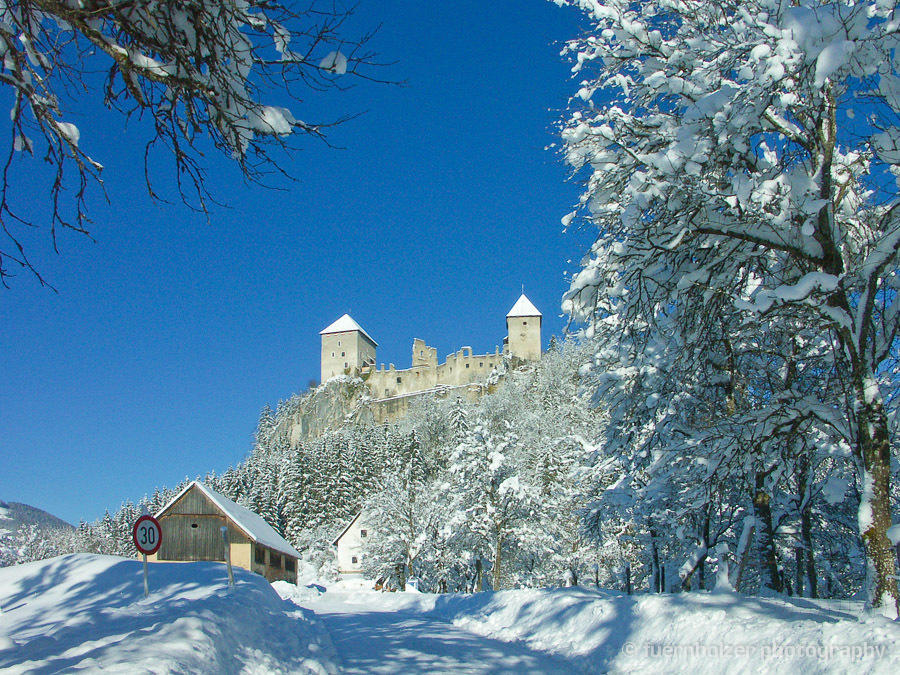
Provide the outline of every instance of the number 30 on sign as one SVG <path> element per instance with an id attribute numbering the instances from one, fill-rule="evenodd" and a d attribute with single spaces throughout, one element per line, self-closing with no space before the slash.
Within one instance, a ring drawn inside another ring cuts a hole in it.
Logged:
<path id="1" fill-rule="evenodd" d="M 157 552 L 160 547 L 162 535 L 159 522 L 151 516 L 147 515 L 142 515 L 136 522 L 133 529 L 133 537 L 134 543 L 139 552 L 145 555 L 151 555 Z"/>

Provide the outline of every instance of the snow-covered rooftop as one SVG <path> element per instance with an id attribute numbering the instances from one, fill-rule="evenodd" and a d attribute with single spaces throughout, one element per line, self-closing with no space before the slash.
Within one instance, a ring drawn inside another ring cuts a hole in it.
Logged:
<path id="1" fill-rule="evenodd" d="M 510 310 L 506 317 L 538 316 L 542 316 L 541 312 L 533 304 L 523 293 Z"/>
<path id="2" fill-rule="evenodd" d="M 198 481 L 193 481 L 156 514 L 156 518 L 162 515 L 189 490 L 195 486 L 208 498 L 236 525 L 253 541 L 264 546 L 299 559 L 302 555 L 297 551 L 266 522 L 262 517 L 216 492 Z"/>
<path id="3" fill-rule="evenodd" d="M 377 344 L 374 340 L 350 315 L 346 313 L 319 333 L 321 335 L 346 332 L 359 331 L 374 344 L 377 346 Z"/>
<path id="4" fill-rule="evenodd" d="M 333 540 L 332 545 L 336 547 L 340 540 L 346 533 L 355 522 L 359 519 L 362 514 L 361 510 L 355 515 L 339 535 Z"/>

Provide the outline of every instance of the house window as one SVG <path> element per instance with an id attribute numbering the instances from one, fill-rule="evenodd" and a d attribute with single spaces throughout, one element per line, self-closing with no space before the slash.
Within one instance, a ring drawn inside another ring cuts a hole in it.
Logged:
<path id="1" fill-rule="evenodd" d="M 363 537 L 367 537 L 367 530 L 363 529 L 360 532 L 360 536 Z"/>
<path id="2" fill-rule="evenodd" d="M 296 570 L 295 559 L 285 557 L 284 564 L 284 568 L 286 571 L 293 572 Z"/>
<path id="3" fill-rule="evenodd" d="M 255 563 L 262 565 L 265 565 L 266 562 L 265 551 L 264 547 L 256 546 L 254 556 Z"/>
<path id="4" fill-rule="evenodd" d="M 277 568 L 281 568 L 281 556 L 273 552 L 270 552 L 269 559 L 269 565 Z"/>
<path id="5" fill-rule="evenodd" d="M 358 559 L 356 556 L 352 556 L 351 559 L 352 564 L 356 564 L 358 563 Z"/>

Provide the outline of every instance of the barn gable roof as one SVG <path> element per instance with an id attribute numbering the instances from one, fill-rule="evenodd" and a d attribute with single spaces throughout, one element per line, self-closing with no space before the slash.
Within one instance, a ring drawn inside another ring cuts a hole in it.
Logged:
<path id="1" fill-rule="evenodd" d="M 198 481 L 193 481 L 180 492 L 165 506 L 157 512 L 156 517 L 160 517 L 178 501 L 186 493 L 195 487 L 202 493 L 230 520 L 254 542 L 295 558 L 300 558 L 301 554 L 297 551 L 266 522 L 262 517 L 216 492 Z"/>
<path id="2" fill-rule="evenodd" d="M 346 533 L 355 522 L 359 519 L 362 514 L 362 510 L 355 515 L 339 535 L 333 540 L 332 545 L 336 547 L 340 540 Z"/>

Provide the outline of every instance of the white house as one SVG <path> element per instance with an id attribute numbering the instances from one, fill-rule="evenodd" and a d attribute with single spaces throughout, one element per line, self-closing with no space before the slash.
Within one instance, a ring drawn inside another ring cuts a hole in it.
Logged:
<path id="1" fill-rule="evenodd" d="M 367 537 L 371 535 L 371 529 L 359 512 L 332 543 L 336 550 L 338 572 L 342 574 L 362 574 L 362 547 Z"/>

